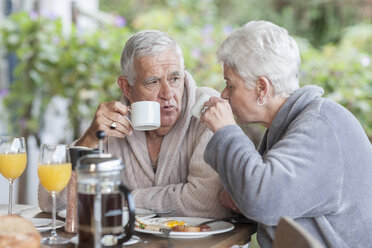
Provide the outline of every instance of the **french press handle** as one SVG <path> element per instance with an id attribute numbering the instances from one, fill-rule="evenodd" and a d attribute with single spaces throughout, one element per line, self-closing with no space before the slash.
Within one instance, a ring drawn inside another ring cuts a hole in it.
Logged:
<path id="1" fill-rule="evenodd" d="M 134 232 L 135 218 L 135 202 L 133 197 L 129 189 L 122 184 L 119 187 L 120 193 L 124 195 L 127 202 L 128 214 L 129 218 L 128 223 L 123 229 L 124 234 L 126 235 L 118 239 L 118 244 L 122 244 L 130 239 Z"/>

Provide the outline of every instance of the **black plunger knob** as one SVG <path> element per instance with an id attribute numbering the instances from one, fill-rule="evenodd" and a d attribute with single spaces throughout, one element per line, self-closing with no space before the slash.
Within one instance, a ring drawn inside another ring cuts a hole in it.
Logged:
<path id="1" fill-rule="evenodd" d="M 106 135 L 104 131 L 98 131 L 96 135 L 98 139 L 103 140 L 104 139 Z"/>
<path id="2" fill-rule="evenodd" d="M 99 140 L 99 153 L 102 154 L 103 152 L 103 140 L 105 137 L 106 136 L 104 131 L 98 131 L 96 135 L 97 135 L 97 137 Z"/>

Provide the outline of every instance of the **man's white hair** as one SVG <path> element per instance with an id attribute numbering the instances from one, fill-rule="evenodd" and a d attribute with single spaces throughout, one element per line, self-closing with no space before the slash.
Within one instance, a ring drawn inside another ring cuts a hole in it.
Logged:
<path id="1" fill-rule="evenodd" d="M 220 62 L 230 67 L 244 80 L 246 88 L 250 89 L 254 88 L 259 77 L 264 76 L 270 80 L 274 88 L 276 94 L 285 98 L 299 88 L 299 70 L 301 62 L 298 46 L 295 40 L 288 34 L 287 30 L 272 23 L 267 21 L 250 21 L 244 26 L 231 33 L 222 43 L 217 52 L 217 57 Z"/>
<path id="2" fill-rule="evenodd" d="M 184 67 L 184 61 L 182 51 L 179 46 L 174 39 L 167 34 L 163 32 L 155 30 L 145 30 L 139 32 L 130 38 L 126 43 L 123 49 L 121 56 L 121 65 L 122 75 L 126 77 L 130 85 L 134 84 L 136 73 L 134 66 L 135 59 L 137 59 L 148 56 L 155 56 L 165 51 L 174 50 L 176 54 L 179 57 L 181 66 Z"/>

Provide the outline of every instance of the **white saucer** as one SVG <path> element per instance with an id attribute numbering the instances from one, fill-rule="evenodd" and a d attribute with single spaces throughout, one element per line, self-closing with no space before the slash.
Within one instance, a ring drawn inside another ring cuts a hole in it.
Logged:
<path id="1" fill-rule="evenodd" d="M 140 238 L 138 236 L 134 235 L 132 235 L 131 239 L 124 243 L 123 245 L 130 245 L 138 243 L 140 240 Z M 75 236 L 71 238 L 70 241 L 70 242 L 74 244 L 78 244 L 78 236 Z"/>
<path id="2" fill-rule="evenodd" d="M 156 213 L 150 210 L 145 209 L 141 208 L 135 208 L 135 211 L 136 217 L 144 219 L 151 218 L 156 216 Z M 65 219 L 66 217 L 66 209 L 65 209 L 58 212 L 57 215 L 58 216 Z M 124 215 L 127 215 L 123 218 L 126 219 L 127 219 L 128 211 L 126 207 L 124 207 L 123 210 Z M 125 223 L 128 221 L 126 220 L 127 221 L 122 221 Z"/>
<path id="3" fill-rule="evenodd" d="M 25 218 L 27 219 L 30 221 L 31 221 L 38 231 L 42 232 L 44 231 L 51 230 L 52 228 L 52 219 L 44 218 Z M 55 226 L 56 229 L 64 226 L 65 223 L 63 221 L 57 220 L 56 219 Z"/>
<path id="4" fill-rule="evenodd" d="M 62 210 L 57 213 L 57 217 L 58 216 L 65 219 L 66 217 L 66 209 Z"/>

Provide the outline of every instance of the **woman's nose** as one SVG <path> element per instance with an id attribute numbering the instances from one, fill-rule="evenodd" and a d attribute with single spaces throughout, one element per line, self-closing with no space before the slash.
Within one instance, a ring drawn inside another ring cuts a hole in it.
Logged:
<path id="1" fill-rule="evenodd" d="M 228 94 L 226 88 L 227 87 L 225 87 L 221 94 L 221 98 L 224 99 L 228 99 Z"/>

